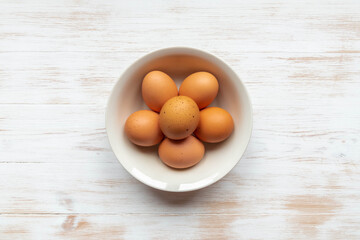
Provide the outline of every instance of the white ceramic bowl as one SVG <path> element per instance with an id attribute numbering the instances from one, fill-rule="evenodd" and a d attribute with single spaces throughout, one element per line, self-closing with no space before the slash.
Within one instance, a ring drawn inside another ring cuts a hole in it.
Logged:
<path id="1" fill-rule="evenodd" d="M 250 139 L 252 128 L 252 109 L 248 93 L 244 85 L 236 74 L 228 65 L 218 58 L 208 53 L 195 49 L 183 47 L 175 47 L 155 51 L 142 57 L 127 68 L 114 87 L 109 100 L 106 113 L 106 129 L 111 146 L 116 156 L 125 169 L 138 180 L 154 188 L 166 191 L 177 192 L 185 192 L 203 188 L 217 181 L 226 175 L 237 163 L 243 154 Z M 234 133 L 225 141 L 217 144 L 205 144 L 206 150 L 204 158 L 196 166 L 183 170 L 178 170 L 167 167 L 159 158 L 157 152 L 157 147 L 139 147 L 131 143 L 127 138 L 123 130 L 125 121 L 130 114 L 141 109 L 148 109 L 141 96 L 141 85 L 144 75 L 153 70 L 160 70 L 170 75 L 179 87 L 184 78 L 197 71 L 207 71 L 215 75 L 219 82 L 219 92 L 217 98 L 210 106 L 218 106 L 224 108 L 232 115 L 235 125 Z"/>

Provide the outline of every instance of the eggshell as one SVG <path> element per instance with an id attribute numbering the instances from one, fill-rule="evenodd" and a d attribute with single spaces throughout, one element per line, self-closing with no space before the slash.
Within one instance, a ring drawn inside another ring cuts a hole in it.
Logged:
<path id="1" fill-rule="evenodd" d="M 217 107 L 210 107 L 200 111 L 200 120 L 197 128 L 195 132 L 194 132 L 197 137 L 201 140 L 205 142 L 214 143 L 220 142 L 226 139 L 230 136 L 233 131 L 234 127 L 234 123 L 231 115 L 225 110 L 221 108 Z"/>
<path id="2" fill-rule="evenodd" d="M 210 73 L 206 72 L 197 72 L 188 76 L 183 82 L 180 87 L 179 91 L 179 95 L 187 96 L 193 99 L 197 104 L 200 109 L 204 108 L 210 104 L 216 97 L 218 92 L 219 86 L 218 82 L 214 75 Z"/>
<path id="3" fill-rule="evenodd" d="M 199 111 L 197 104 L 190 98 L 186 96 L 178 96 L 170 99 L 165 103 L 160 112 L 159 124 L 162 131 L 168 138 L 177 140 L 186 138 L 193 133 L 197 126 L 200 118 Z"/>
<path id="4" fill-rule="evenodd" d="M 182 140 L 171 140 L 166 137 L 159 146 L 158 152 L 161 160 L 167 165 L 174 168 L 187 168 L 193 166 L 199 162 L 203 158 L 205 151 L 204 145 L 197 139 L 193 136 L 190 136 Z"/>
<path id="5" fill-rule="evenodd" d="M 159 71 L 152 71 L 147 74 L 144 78 L 142 84 L 142 96 L 145 102 L 149 108 L 157 112 L 160 111 L 164 103 L 171 98 L 178 95 L 178 90 L 176 85 L 174 81 L 166 73 Z"/>
<path id="6" fill-rule="evenodd" d="M 130 115 L 126 121 L 124 129 L 126 134 L 130 141 L 137 145 L 142 146 L 152 146 L 160 143 L 163 138 L 163 134 L 159 126 L 159 114 L 149 110 L 140 110 Z"/>

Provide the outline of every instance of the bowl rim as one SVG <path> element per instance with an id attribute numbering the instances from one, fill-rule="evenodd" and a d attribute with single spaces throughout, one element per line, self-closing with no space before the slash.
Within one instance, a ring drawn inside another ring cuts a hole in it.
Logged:
<path id="1" fill-rule="evenodd" d="M 107 137 L 108 141 L 113 152 L 116 158 L 123 167 L 129 174 L 140 182 L 152 188 L 167 192 L 189 192 L 198 190 L 212 185 L 217 182 L 224 177 L 236 166 L 243 156 L 247 149 L 252 135 L 253 127 L 253 108 L 249 92 L 247 88 L 241 79 L 238 75 L 226 61 L 212 53 L 208 51 L 202 50 L 195 48 L 183 46 L 176 46 L 172 47 L 161 48 L 147 53 L 138 58 L 124 69 L 121 74 L 111 88 L 111 92 L 108 98 L 106 106 L 105 119 L 105 125 Z M 109 125 L 110 105 L 115 93 L 115 87 L 123 77 L 128 70 L 135 64 L 141 60 L 153 54 L 168 51 L 179 51 L 177 52 L 186 51 L 193 51 L 198 52 L 205 55 L 209 55 L 229 68 L 236 77 L 237 77 L 245 92 L 249 102 L 250 124 L 250 129 L 249 136 L 243 151 L 238 158 L 236 162 L 232 167 L 225 171 L 217 175 L 211 182 L 207 182 L 201 185 L 197 185 L 192 188 L 180 190 L 176 190 L 161 188 L 148 182 L 147 182 L 133 174 L 132 173 L 128 166 L 124 165 L 120 159 L 119 159 L 114 151 L 113 143 L 111 142 L 109 134 Z"/>

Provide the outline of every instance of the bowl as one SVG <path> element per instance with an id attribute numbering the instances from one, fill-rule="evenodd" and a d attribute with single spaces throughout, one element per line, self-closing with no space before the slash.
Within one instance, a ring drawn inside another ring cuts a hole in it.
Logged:
<path id="1" fill-rule="evenodd" d="M 223 177 L 238 163 L 246 148 L 250 139 L 252 128 L 252 108 L 248 93 L 243 83 L 234 71 L 223 61 L 211 54 L 200 50 L 184 47 L 174 47 L 154 51 L 142 57 L 129 66 L 121 76 L 115 85 L 109 99 L 106 112 L 106 129 L 110 144 L 118 160 L 129 173 L 141 182 L 151 187 L 161 190 L 173 192 L 183 192 L 201 189 L 214 183 Z M 137 110 L 148 109 L 142 98 L 141 91 L 141 84 L 145 75 L 152 70 L 159 70 L 165 72 L 173 78 L 178 87 L 185 78 L 192 73 L 199 71 L 206 71 L 212 73 L 219 80 L 219 94 L 210 106 L 218 106 L 224 108 L 232 115 L 234 122 L 234 131 L 228 139 L 220 143 L 214 144 L 205 144 L 206 151 L 203 159 L 196 166 L 186 169 L 180 170 L 169 168 L 159 158 L 157 151 L 158 146 L 150 147 L 140 147 L 133 144 L 128 140 L 124 132 L 124 125 L 128 116 Z"/>

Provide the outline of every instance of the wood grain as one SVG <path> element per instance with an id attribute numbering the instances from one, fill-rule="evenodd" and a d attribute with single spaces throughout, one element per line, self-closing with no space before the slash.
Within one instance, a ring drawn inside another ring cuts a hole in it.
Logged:
<path id="1" fill-rule="evenodd" d="M 90 1 L 64 0 L 52 2 L 42 0 L 24 1 L 0 1 L 0 239 L 345 239 L 360 239 L 360 231 L 360 51 L 360 1 L 272 1 L 260 0 L 245 2 L 231 0 L 186 2 L 180 1 Z M 254 130 L 248 149 L 239 164 L 223 179 L 210 187 L 194 192 L 175 194 L 158 191 L 143 185 L 129 175 L 118 162 L 109 146 L 104 125 L 105 106 L 112 87 L 123 70 L 135 60 L 150 51 L 171 46 L 189 46 L 209 51 L 224 59 L 239 75 L 249 89 L 254 111 Z"/>

